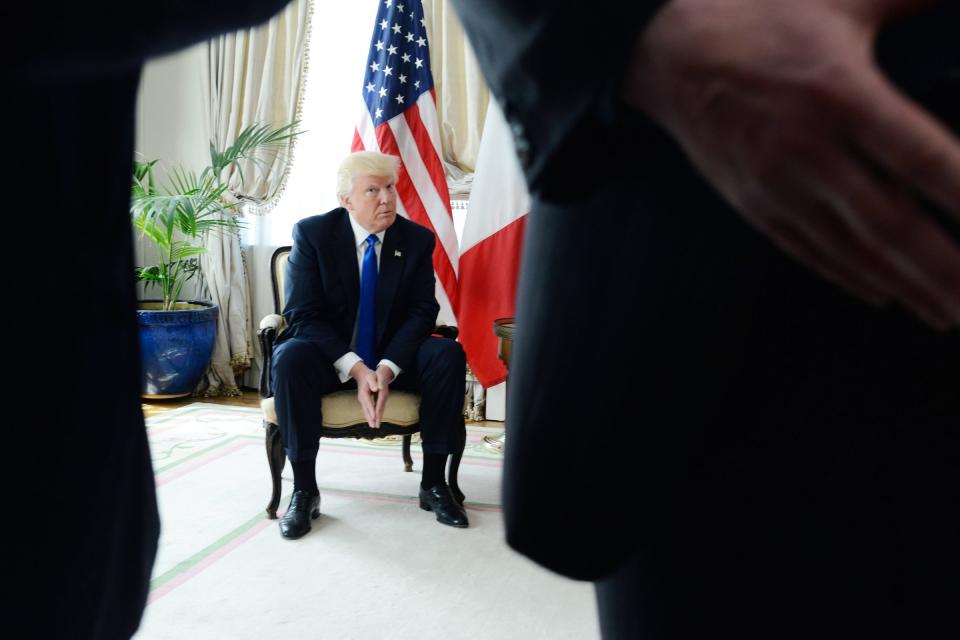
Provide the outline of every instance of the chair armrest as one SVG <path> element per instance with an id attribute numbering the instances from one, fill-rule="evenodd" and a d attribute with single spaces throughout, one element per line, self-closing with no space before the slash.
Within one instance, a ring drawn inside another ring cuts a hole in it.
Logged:
<path id="1" fill-rule="evenodd" d="M 459 327 L 442 324 L 438 324 L 433 333 L 442 337 L 455 340 L 459 334 Z"/>
<path id="2" fill-rule="evenodd" d="M 267 398 L 272 397 L 272 387 L 271 376 L 273 347 L 277 338 L 286 327 L 285 319 L 277 314 L 269 314 L 260 323 L 260 328 L 257 334 L 263 357 L 263 364 L 261 369 L 259 389 L 261 398 Z"/>
<path id="3" fill-rule="evenodd" d="M 286 322 L 282 315 L 275 314 L 269 314 L 262 319 L 259 326 L 260 331 L 270 328 L 274 328 L 278 336 L 286 327 Z"/>

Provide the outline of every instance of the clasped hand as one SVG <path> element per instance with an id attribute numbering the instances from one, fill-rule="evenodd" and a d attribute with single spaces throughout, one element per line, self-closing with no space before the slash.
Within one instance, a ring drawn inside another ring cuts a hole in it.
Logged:
<path id="1" fill-rule="evenodd" d="M 379 366 L 375 371 L 371 370 L 360 361 L 351 373 L 357 384 L 357 396 L 367 422 L 370 427 L 376 429 L 380 428 L 387 399 L 389 395 L 389 384 L 393 378 L 393 373 L 390 368 L 384 365 Z"/>
<path id="2" fill-rule="evenodd" d="M 671 0 L 641 32 L 623 84 L 623 96 L 630 105 L 646 113 L 672 134 L 701 173 L 753 225 L 789 255 L 874 306 L 897 302 L 935 328 L 946 330 L 960 324 L 960 250 L 943 228 L 921 210 L 924 199 L 954 218 L 960 218 L 960 143 L 946 127 L 894 86 L 874 61 L 874 45 L 879 30 L 905 12 L 922 10 L 932 3 L 924 0 Z"/>

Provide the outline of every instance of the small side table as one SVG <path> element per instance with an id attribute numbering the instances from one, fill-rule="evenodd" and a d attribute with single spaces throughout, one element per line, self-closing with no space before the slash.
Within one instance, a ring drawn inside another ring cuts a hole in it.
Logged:
<path id="1" fill-rule="evenodd" d="M 493 330 L 498 339 L 498 355 L 505 365 L 509 374 L 510 363 L 515 322 L 513 317 L 496 319 L 493 324 Z M 490 449 L 502 454 L 505 443 L 505 433 L 498 436 L 484 436 L 483 440 L 484 446 Z"/>

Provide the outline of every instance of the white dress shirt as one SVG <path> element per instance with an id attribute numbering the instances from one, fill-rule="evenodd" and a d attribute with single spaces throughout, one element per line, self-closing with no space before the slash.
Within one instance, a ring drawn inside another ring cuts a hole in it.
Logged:
<path id="1" fill-rule="evenodd" d="M 354 234 L 359 273 L 362 279 L 362 260 L 367 247 L 367 239 L 371 234 L 357 223 L 353 217 L 348 211 L 348 217 Z M 335 361 L 333 365 L 337 372 L 340 381 L 345 382 L 350 379 L 350 371 L 361 359 L 355 352 L 351 351 Z M 381 250 L 385 234 L 385 230 L 375 234 L 378 240 L 375 246 L 375 251 L 378 271 L 379 269 Z M 392 370 L 395 379 L 402 371 L 394 362 L 382 358 L 377 365 L 385 365 Z M 354 336 L 356 335 L 356 325 L 355 323 Z"/>

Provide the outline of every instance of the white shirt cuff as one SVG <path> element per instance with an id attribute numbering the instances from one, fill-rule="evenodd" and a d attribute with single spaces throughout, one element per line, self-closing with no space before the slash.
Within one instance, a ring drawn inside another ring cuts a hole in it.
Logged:
<path id="1" fill-rule="evenodd" d="M 357 362 L 361 361 L 361 359 L 355 352 L 348 352 L 340 358 L 335 361 L 333 365 L 338 375 L 339 381 L 343 383 L 351 379 L 350 372 Z"/>
<path id="2" fill-rule="evenodd" d="M 395 363 L 389 360 L 385 359 L 381 359 L 377 366 L 384 365 L 388 367 L 392 371 L 394 375 L 393 379 L 395 380 L 400 374 L 402 371 Z"/>

